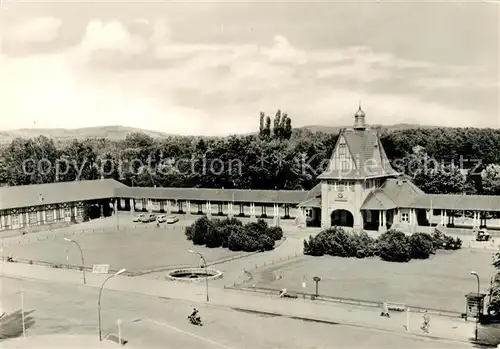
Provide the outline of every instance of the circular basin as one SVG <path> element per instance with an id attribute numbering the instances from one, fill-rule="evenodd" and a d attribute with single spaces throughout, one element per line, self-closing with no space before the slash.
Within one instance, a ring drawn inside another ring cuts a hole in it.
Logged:
<path id="1" fill-rule="evenodd" d="M 167 279 L 171 280 L 187 282 L 196 282 L 205 281 L 206 279 L 210 280 L 214 280 L 218 279 L 222 277 L 222 272 L 213 269 L 197 268 L 187 268 L 183 269 L 178 269 L 168 272 Z"/>

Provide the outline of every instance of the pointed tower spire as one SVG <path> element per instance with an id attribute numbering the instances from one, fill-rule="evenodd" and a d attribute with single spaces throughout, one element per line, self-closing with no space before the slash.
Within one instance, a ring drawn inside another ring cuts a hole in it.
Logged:
<path id="1" fill-rule="evenodd" d="M 355 118 L 354 127 L 355 130 L 364 130 L 366 129 L 365 112 L 362 110 L 361 105 L 361 101 L 359 101 L 359 106 L 358 110 L 355 114 Z"/>

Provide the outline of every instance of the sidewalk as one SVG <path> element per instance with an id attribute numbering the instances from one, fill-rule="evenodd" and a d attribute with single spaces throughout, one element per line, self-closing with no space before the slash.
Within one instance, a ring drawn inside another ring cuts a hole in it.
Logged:
<path id="1" fill-rule="evenodd" d="M 1 348 L 4 349 L 65 349 L 70 348 L 75 349 L 94 348 L 99 349 L 120 348 L 123 347 L 114 342 L 105 339 L 101 342 L 94 336 L 72 335 L 46 335 L 41 336 L 22 338 L 23 337 L 1 341 Z"/>
<path id="2" fill-rule="evenodd" d="M 305 319 L 314 321 L 336 323 L 402 333 L 407 333 L 411 335 L 424 335 L 420 329 L 423 318 L 422 314 L 410 313 L 409 320 L 409 331 L 405 331 L 406 319 L 406 313 L 392 313 L 390 318 L 380 317 L 380 309 L 361 307 L 300 299 L 281 299 L 277 295 L 273 296 L 257 293 L 216 288 L 209 288 L 210 305 L 243 309 L 256 312 L 271 313 L 283 316 Z M 205 302 L 205 286 L 201 284 L 180 283 L 165 281 L 132 278 L 124 276 L 117 276 L 107 282 L 106 289 L 117 291 L 155 296 L 194 302 Z M 33 279 L 82 285 L 82 271 L 55 269 L 45 267 L 12 263 L 4 263 L 1 274 L 8 277 Z M 437 338 L 455 341 L 467 342 L 473 335 L 474 324 L 460 319 L 430 315 L 430 332 L 425 337 Z M 88 273 L 87 278 L 87 286 L 99 288 L 107 275 Z"/>

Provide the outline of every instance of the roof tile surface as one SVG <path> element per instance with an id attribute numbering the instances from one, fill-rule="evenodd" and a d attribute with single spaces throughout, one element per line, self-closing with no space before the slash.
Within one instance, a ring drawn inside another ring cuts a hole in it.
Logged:
<path id="1" fill-rule="evenodd" d="M 69 202 L 93 200 L 98 199 L 111 198 L 115 197 L 115 189 L 126 187 L 125 185 L 113 179 L 101 179 L 99 180 L 89 180 L 28 185 L 0 187 L 0 210 L 8 209 Z"/>
<path id="2" fill-rule="evenodd" d="M 388 176 L 397 176 L 398 174 L 391 166 L 386 154 L 379 139 L 378 131 L 370 129 L 360 130 L 347 129 L 342 131 L 341 135 L 345 140 L 355 166 L 345 170 L 330 167 L 318 177 L 321 179 L 355 179 L 372 178 Z M 334 149 L 334 155 L 336 150 Z"/>

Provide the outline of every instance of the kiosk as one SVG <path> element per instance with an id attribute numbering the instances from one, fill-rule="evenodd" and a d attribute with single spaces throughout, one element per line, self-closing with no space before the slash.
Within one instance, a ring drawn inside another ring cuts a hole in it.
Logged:
<path id="1" fill-rule="evenodd" d="M 486 295 L 481 293 L 469 293 L 465 295 L 466 301 L 466 307 L 465 318 L 466 322 L 469 317 L 476 319 L 478 319 L 481 314 L 482 316 L 484 309 L 484 300 Z"/>

